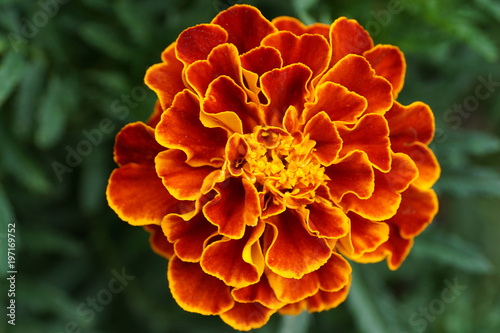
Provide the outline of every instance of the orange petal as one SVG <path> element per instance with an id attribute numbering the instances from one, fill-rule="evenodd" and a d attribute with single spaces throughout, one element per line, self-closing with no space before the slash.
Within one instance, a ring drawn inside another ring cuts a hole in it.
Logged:
<path id="1" fill-rule="evenodd" d="M 160 226 L 152 224 L 153 225 L 147 225 L 143 228 L 150 233 L 149 241 L 150 245 L 154 252 L 163 257 L 169 259 L 175 254 L 173 244 L 168 241 L 162 230 Z"/>
<path id="2" fill-rule="evenodd" d="M 393 101 L 392 90 L 392 85 L 386 79 L 381 76 L 376 75 L 375 71 L 371 67 L 369 63 L 364 57 L 352 54 L 350 54 L 339 61 L 326 73 L 322 77 L 319 84 L 330 81 L 337 83 L 345 87 L 350 91 L 354 92 L 366 98 L 368 104 L 364 114 L 373 113 L 384 114 L 392 105 Z"/>
<path id="3" fill-rule="evenodd" d="M 222 281 L 203 272 L 203 271 L 198 263 L 187 263 L 180 260 L 177 256 L 173 256 L 169 262 L 168 275 L 169 285 L 172 295 L 181 308 L 187 311 L 199 313 L 205 315 L 216 315 L 227 311 L 233 307 L 235 303 L 231 296 L 229 287 L 225 285 Z"/>
<path id="4" fill-rule="evenodd" d="M 373 251 L 380 245 L 388 240 L 389 234 L 389 228 L 387 224 L 382 222 L 376 222 L 365 219 L 358 215 L 353 213 L 349 213 L 348 216 L 351 222 L 351 226 L 350 233 L 345 237 L 340 239 L 339 245 L 338 245 L 343 254 L 350 258 L 356 258 L 364 254 L 364 253 Z"/>
<path id="5" fill-rule="evenodd" d="M 348 295 L 350 286 L 350 282 L 345 286 L 341 290 L 333 292 L 329 292 L 320 290 L 314 295 L 305 299 L 303 302 L 307 305 L 308 312 L 319 312 L 329 310 L 336 307 L 345 301 Z M 349 276 L 349 280 L 352 278 Z"/>
<path id="6" fill-rule="evenodd" d="M 154 107 L 153 112 L 150 116 L 146 122 L 146 124 L 154 129 L 157 125 L 160 120 L 161 120 L 161 116 L 163 112 L 163 110 L 162 108 L 159 100 L 156 100 Z M 172 100 L 173 102 L 173 97 Z"/>
<path id="7" fill-rule="evenodd" d="M 252 285 L 247 286 L 242 288 L 236 288 L 232 290 L 232 294 L 236 302 L 249 303 L 257 302 L 269 308 L 274 309 L 278 309 L 284 305 L 284 303 L 278 300 L 273 290 L 269 284 L 266 274 L 263 274 L 258 282 Z"/>
<path id="8" fill-rule="evenodd" d="M 133 163 L 153 165 L 155 157 L 158 153 L 166 149 L 157 143 L 154 136 L 154 129 L 141 122 L 135 122 L 124 126 L 117 135 L 114 148 L 114 159 L 117 164 L 121 166 L 125 165 L 129 163 Z"/>
<path id="9" fill-rule="evenodd" d="M 224 130 L 216 128 L 208 128 L 204 127 L 199 119 L 200 110 L 198 98 L 191 91 L 185 90 L 177 95 L 171 108 L 170 108 L 163 113 L 162 118 L 155 130 L 155 134 L 157 142 L 166 147 L 180 149 L 184 151 L 188 157 L 187 163 L 194 167 L 208 165 L 216 167 L 220 167 L 223 163 L 224 151 L 227 138 L 227 134 Z"/>
<path id="10" fill-rule="evenodd" d="M 425 190 L 417 188 L 416 186 L 410 185 L 411 186 L 402 193 L 402 200 L 398 212 L 389 220 L 398 227 L 401 236 L 406 239 L 413 238 L 422 232 L 432 221 L 438 210 L 438 200 L 434 190 Z"/>
<path id="11" fill-rule="evenodd" d="M 182 80 L 182 74 L 183 64 L 176 60 L 176 62 L 170 63 L 162 63 L 151 66 L 147 71 L 144 79 L 147 86 L 157 94 L 161 107 L 164 110 L 170 107 L 176 95 L 184 89 L 186 88 Z"/>
<path id="12" fill-rule="evenodd" d="M 255 48 L 244 54 L 240 58 L 242 67 L 260 76 L 267 72 L 277 68 L 282 68 L 283 62 L 280 53 L 276 48 L 264 46 L 260 46 Z"/>
<path id="13" fill-rule="evenodd" d="M 215 169 L 209 166 L 197 167 L 192 167 L 185 163 L 186 157 L 185 152 L 175 149 L 169 149 L 158 154 L 155 160 L 156 170 L 164 185 L 168 190 L 171 195 L 180 200 L 195 200 L 201 196 L 201 188 L 205 178 Z"/>
<path id="14" fill-rule="evenodd" d="M 391 45 L 376 45 L 375 47 L 363 53 L 363 55 L 370 63 L 376 74 L 382 76 L 390 82 L 393 88 L 394 99 L 396 99 L 403 87 L 406 70 L 406 62 L 403 54 L 398 47 Z"/>
<path id="15" fill-rule="evenodd" d="M 349 220 L 342 210 L 329 204 L 316 202 L 307 206 L 307 210 L 308 212 L 306 216 L 307 225 L 310 232 L 314 233 L 316 236 L 321 237 L 336 239 L 346 235 L 349 227 Z"/>
<path id="16" fill-rule="evenodd" d="M 265 219 L 269 217 L 269 216 L 276 215 L 280 214 L 286 210 L 286 206 L 282 200 L 278 200 L 271 192 L 259 192 L 259 197 L 262 209 L 261 219 Z"/>
<path id="17" fill-rule="evenodd" d="M 265 241 L 264 245 L 267 250 L 265 256 L 267 266 L 275 273 L 283 277 L 299 279 L 306 274 L 316 270 L 324 264 L 331 255 L 331 250 L 325 240 L 311 236 L 305 228 L 303 218 L 293 211 L 288 210 L 278 215 L 269 217 L 266 221 L 272 228 L 268 228 L 265 233 Z"/>
<path id="18" fill-rule="evenodd" d="M 130 163 L 114 170 L 110 176 L 106 193 L 109 206 L 113 209 L 122 220 L 127 222 L 132 225 L 140 226 L 150 224 L 155 224 L 159 225 L 165 215 L 175 210 L 178 204 L 178 200 L 171 196 L 157 175 L 153 166 Z"/>
<path id="19" fill-rule="evenodd" d="M 217 193 L 214 199 L 207 203 L 203 208 L 203 213 L 209 221 L 218 227 L 219 233 L 233 239 L 239 239 L 243 237 L 246 225 L 253 226 L 257 225 L 258 216 L 260 215 L 260 206 L 258 194 L 254 186 L 246 179 L 229 178 L 224 182 L 216 185 L 214 188 Z"/>
<path id="20" fill-rule="evenodd" d="M 247 5 L 234 5 L 228 9 L 219 13 L 213 20 L 212 23 L 220 26 L 226 30 L 228 34 L 227 42 L 235 45 L 238 48 L 240 55 L 260 45 L 261 40 L 267 35 L 278 30 L 261 14 L 261 13 L 257 8 Z"/>
<path id="21" fill-rule="evenodd" d="M 395 152 L 400 152 L 408 155 L 413 161 L 417 167 L 419 171 L 419 177 L 412 183 L 415 185 L 422 188 L 431 188 L 438 179 L 440 175 L 441 170 L 438 162 L 433 152 L 424 144 L 420 142 L 416 142 L 411 145 L 399 147 L 394 149 Z"/>
<path id="22" fill-rule="evenodd" d="M 333 163 L 336 159 L 342 147 L 342 141 L 334 123 L 330 119 L 326 112 L 322 111 L 310 119 L 307 123 L 304 130 L 304 134 L 309 135 L 310 139 L 315 141 L 317 143 L 314 147 L 314 154 L 323 165 L 327 166 Z"/>
<path id="23" fill-rule="evenodd" d="M 228 169 L 231 175 L 236 176 L 241 176 L 243 173 L 243 168 L 244 162 L 248 152 L 248 145 L 241 134 L 235 133 L 229 139 L 226 146 L 226 160 Z"/>
<path id="24" fill-rule="evenodd" d="M 186 65 L 188 65 L 198 60 L 205 60 L 213 49 L 218 45 L 226 42 L 228 38 L 227 32 L 218 25 L 210 24 L 202 24 L 188 28 L 181 33 L 177 39 L 176 44 L 176 57 Z"/>
<path id="25" fill-rule="evenodd" d="M 360 115 L 366 110 L 367 102 L 365 98 L 336 83 L 330 82 L 325 82 L 317 87 L 315 90 L 315 97 L 314 102 L 307 102 L 305 105 L 305 109 L 303 115 L 303 121 L 306 122 L 312 117 L 321 111 L 325 111 L 332 121 L 341 121 L 347 123 L 355 123 Z"/>
<path id="26" fill-rule="evenodd" d="M 240 86 L 242 87 L 242 72 L 238 52 L 234 45 L 225 43 L 215 47 L 208 56 L 208 60 L 202 60 L 192 63 L 186 70 L 186 80 L 194 89 L 200 97 L 204 97 L 210 83 L 219 76 L 224 75 L 229 77 Z"/>
<path id="27" fill-rule="evenodd" d="M 264 259 L 260 245 L 259 240 L 264 231 L 265 225 L 262 221 L 257 227 L 248 227 L 246 233 L 241 239 L 235 240 L 227 238 L 211 243 L 204 251 L 201 260 L 200 264 L 202 268 L 206 273 L 214 276 L 224 281 L 224 283 L 232 287 L 240 288 L 245 287 L 258 282 L 264 270 Z"/>
<path id="28" fill-rule="evenodd" d="M 301 279 L 285 278 L 276 274 L 271 271 L 266 272 L 269 282 L 279 300 L 286 303 L 293 303 L 315 294 L 320 290 L 333 292 L 339 290 L 350 282 L 351 267 L 345 259 L 337 253 L 333 253 L 329 260 L 322 266 L 318 270 L 305 275 Z"/>
<path id="29" fill-rule="evenodd" d="M 397 102 L 395 102 L 390 110 L 385 114 L 390 130 L 390 137 L 393 148 L 399 149 L 417 141 L 428 145 L 432 140 L 434 132 L 434 116 L 429 106 L 421 102 L 415 102 L 408 106 L 404 106 Z"/>
<path id="30" fill-rule="evenodd" d="M 356 196 L 349 193 L 345 194 L 340 204 L 345 210 L 349 210 L 354 212 L 369 220 L 379 221 L 389 219 L 396 213 L 401 201 L 401 196 L 399 193 L 403 191 L 408 187 L 410 183 L 418 177 L 418 171 L 415 165 L 408 156 L 399 153 L 393 155 L 391 169 L 388 173 L 383 173 L 375 169 L 375 188 L 371 197 L 367 199 L 360 199 Z"/>
<path id="31" fill-rule="evenodd" d="M 341 160 L 325 169 L 325 174 L 331 179 L 326 183 L 328 187 L 330 196 L 335 202 L 339 202 L 346 193 L 354 193 L 358 198 L 366 199 L 370 197 L 374 190 L 374 172 L 370 162 L 365 152 L 359 151 L 353 151 L 347 155 Z"/>
<path id="32" fill-rule="evenodd" d="M 244 331 L 248 331 L 252 329 L 257 329 L 265 325 L 276 310 L 270 309 L 258 303 L 240 303 L 236 302 L 232 308 L 226 312 L 220 314 L 220 318 L 227 324 L 237 330 Z"/>
<path id="33" fill-rule="evenodd" d="M 367 31 L 355 20 L 349 20 L 344 17 L 336 19 L 332 25 L 330 31 L 330 42 L 332 46 L 332 65 L 336 64 L 341 59 L 350 54 L 355 54 L 360 55 L 373 47 L 373 42 Z"/>
<path id="34" fill-rule="evenodd" d="M 283 68 L 273 70 L 264 74 L 261 78 L 261 84 L 262 90 L 268 101 L 267 105 L 264 105 L 264 112 L 267 125 L 278 126 L 282 125 L 282 120 L 286 112 L 290 105 L 294 106 L 300 114 L 302 112 L 308 93 L 306 86 L 312 74 L 311 70 L 303 64 L 293 64 Z"/>
<path id="35" fill-rule="evenodd" d="M 316 77 L 326 70 L 330 61 L 330 48 L 327 39 L 319 35 L 312 35 L 308 34 L 297 36 L 291 32 L 287 31 L 280 31 L 269 35 L 262 40 L 262 45 L 274 47 L 279 51 L 283 60 L 283 66 L 286 66 L 297 63 L 301 63 L 310 68 L 313 74 L 312 78 Z M 314 49 L 314 53 L 310 51 Z"/>
<path id="36" fill-rule="evenodd" d="M 329 38 L 330 25 L 326 24 L 320 23 L 315 23 L 306 27 L 302 22 L 295 18 L 286 16 L 282 16 L 276 18 L 271 21 L 280 31 L 289 31 L 293 33 L 298 36 L 305 34 L 305 33 L 322 35 L 328 42 Z"/>
<path id="37" fill-rule="evenodd" d="M 170 214 L 163 219 L 162 226 L 163 231 L 169 242 L 173 243 L 175 252 L 180 259 L 187 262 L 198 262 L 200 259 L 209 239 L 213 236 L 217 234 L 216 228 L 210 223 L 206 219 L 201 213 L 199 213 L 187 221 L 177 214 Z"/>
<path id="38" fill-rule="evenodd" d="M 215 122 L 218 126 L 222 127 L 231 132 L 237 132 L 241 134 L 246 133 L 251 133 L 254 127 L 263 123 L 261 112 L 258 106 L 253 102 L 247 102 L 247 96 L 244 90 L 239 86 L 230 78 L 226 76 L 220 76 L 211 83 L 202 104 L 203 113 L 209 118 L 216 119 Z M 218 124 L 222 119 L 216 115 L 223 113 L 227 114 L 229 112 L 234 113 L 241 124 L 237 124 L 236 127 L 232 124 Z M 242 126 L 242 132 L 238 127 Z"/>
<path id="39" fill-rule="evenodd" d="M 391 161 L 391 153 L 389 135 L 389 129 L 386 121 L 383 116 L 373 114 L 363 116 L 352 129 L 340 123 L 337 127 L 343 142 L 342 149 L 339 154 L 341 158 L 353 151 L 358 150 L 364 151 L 367 155 L 371 163 L 379 170 L 386 172 L 390 169 Z"/>

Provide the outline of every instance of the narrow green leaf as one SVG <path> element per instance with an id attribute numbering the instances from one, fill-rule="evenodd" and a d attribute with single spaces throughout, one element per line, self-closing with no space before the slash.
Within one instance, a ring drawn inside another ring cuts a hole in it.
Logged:
<path id="1" fill-rule="evenodd" d="M 281 318 L 281 323 L 279 333 L 304 333 L 308 332 L 308 328 L 310 324 L 312 316 L 309 312 L 303 311 L 302 313 L 296 316 L 292 316 L 284 315 Z"/>
<path id="2" fill-rule="evenodd" d="M 498 197 L 500 196 L 500 174 L 489 168 L 477 166 L 468 166 L 466 170 L 463 170 L 441 176 L 441 177 L 436 185 L 436 189 L 442 192 L 445 192 L 456 197 L 474 197 L 478 195 Z"/>
<path id="3" fill-rule="evenodd" d="M 56 231 L 49 228 L 44 228 L 46 229 L 34 230 L 27 229 L 22 231 L 22 241 L 23 247 L 33 253 L 48 255 L 49 254 L 59 254 L 57 255 L 76 257 L 81 256 L 85 251 L 85 246 L 80 242 Z"/>
<path id="4" fill-rule="evenodd" d="M 500 3 L 496 2 L 492 0 L 476 0 L 475 2 L 481 7 L 494 17 L 499 23 L 500 21 Z"/>
<path id="5" fill-rule="evenodd" d="M 412 251 L 414 255 L 431 259 L 441 263 L 450 265 L 467 272 L 481 274 L 487 274 L 493 272 L 493 266 L 489 260 L 473 245 L 467 242 L 456 235 L 440 233 L 435 231 L 430 233 L 426 237 L 422 237 L 416 242 Z"/>
<path id="6" fill-rule="evenodd" d="M 11 50 L 1 61 L 0 66 L 0 108 L 8 97 L 9 97 L 13 90 L 21 80 L 23 76 L 25 69 L 25 63 L 21 57 L 15 51 Z"/>
<path id="7" fill-rule="evenodd" d="M 131 49 L 127 48 L 120 40 L 120 36 L 107 25 L 101 23 L 89 22 L 80 27 L 79 33 L 86 42 L 91 45 L 102 51 L 109 56 L 121 60 L 126 60 L 131 58 Z"/>

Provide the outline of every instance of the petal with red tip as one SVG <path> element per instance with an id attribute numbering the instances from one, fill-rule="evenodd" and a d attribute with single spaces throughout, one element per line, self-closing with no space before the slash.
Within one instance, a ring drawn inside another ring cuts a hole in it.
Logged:
<path id="1" fill-rule="evenodd" d="M 155 160 L 156 172 L 171 195 L 180 200 L 196 200 L 201 194 L 201 189 L 204 179 L 215 169 L 209 166 L 192 167 L 185 163 L 186 157 L 185 153 L 183 151 L 175 149 L 171 149 L 159 153 Z"/>
<path id="2" fill-rule="evenodd" d="M 224 128 L 231 132 L 236 132 L 241 134 L 246 133 L 251 133 L 254 127 L 262 123 L 262 116 L 259 107 L 253 102 L 246 102 L 246 92 L 230 78 L 226 76 L 220 76 L 211 83 L 207 91 L 206 96 L 202 103 L 202 109 L 206 117 L 213 119 L 216 124 L 225 121 L 218 115 L 230 112 L 237 116 L 240 124 L 220 124 L 219 126 Z M 238 128 L 242 125 L 242 129 Z"/>
<path id="3" fill-rule="evenodd" d="M 121 166 L 131 163 L 145 164 L 152 165 L 157 154 L 166 149 L 156 142 L 154 134 L 154 129 L 141 122 L 136 122 L 125 125 L 117 135 L 114 148 L 114 159 L 117 164 Z"/>
<path id="4" fill-rule="evenodd" d="M 396 98 L 403 87 L 406 70 L 406 62 L 403 54 L 398 47 L 390 45 L 376 45 L 375 47 L 363 53 L 363 56 L 370 62 L 371 66 L 375 71 L 377 75 L 381 76 L 388 80 L 392 84 L 394 98 Z"/>
<path id="5" fill-rule="evenodd" d="M 246 225 L 253 226 L 257 225 L 258 217 L 260 214 L 260 206 L 258 194 L 254 186 L 246 179 L 229 178 L 224 182 L 216 185 L 214 188 L 217 193 L 214 199 L 207 203 L 203 208 L 203 212 L 207 219 L 216 226 L 221 234 L 233 239 L 239 239 L 243 237 Z"/>
<path id="6" fill-rule="evenodd" d="M 177 95 L 171 108 L 170 108 L 163 113 L 162 118 L 155 130 L 155 135 L 157 142 L 166 147 L 180 149 L 184 151 L 188 157 L 186 163 L 194 167 L 208 165 L 216 167 L 220 167 L 223 163 L 224 151 L 227 138 L 227 134 L 224 130 L 216 128 L 206 128 L 199 119 L 200 109 L 198 98 L 191 91 L 185 90 Z"/>
<path id="7" fill-rule="evenodd" d="M 309 135 L 310 139 L 315 141 L 317 143 L 314 147 L 314 154 L 323 165 L 327 166 L 333 163 L 336 159 L 342 147 L 342 141 L 334 123 L 330 119 L 326 112 L 322 111 L 309 120 L 304 129 L 304 134 Z"/>
<path id="8" fill-rule="evenodd" d="M 318 113 L 322 111 L 326 112 L 332 121 L 341 121 L 347 123 L 355 123 L 360 115 L 366 110 L 367 102 L 365 98 L 336 83 L 330 82 L 325 82 L 317 87 L 315 90 L 315 98 L 314 102 L 308 102 L 305 104 L 305 108 L 303 116 L 305 122 Z"/>
<path id="9" fill-rule="evenodd" d="M 266 221 L 272 228 L 268 228 L 265 233 L 265 240 L 264 245 L 267 250 L 265 256 L 267 266 L 275 273 L 283 277 L 300 279 L 302 276 L 315 270 L 322 266 L 331 257 L 331 250 L 325 240 L 310 235 L 305 228 L 303 218 L 293 211 L 288 210 L 278 215 L 269 217 Z"/>
<path id="10" fill-rule="evenodd" d="M 325 174 L 331 179 L 326 182 L 328 187 L 330 196 L 335 202 L 339 202 L 346 193 L 354 193 L 358 198 L 366 199 L 370 197 L 374 190 L 374 172 L 371 164 L 365 152 L 361 151 L 354 151 L 347 155 L 341 160 L 325 169 Z"/>
<path id="11" fill-rule="evenodd" d="M 382 222 L 376 222 L 369 220 L 363 218 L 357 214 L 349 213 L 348 216 L 351 222 L 351 226 L 350 233 L 345 237 L 340 240 L 339 248 L 341 249 L 343 254 L 350 258 L 356 258 L 364 254 L 364 253 L 373 251 L 380 245 L 388 240 L 389 234 L 389 228 L 387 224 Z"/>
<path id="12" fill-rule="evenodd" d="M 264 74 L 261 78 L 261 84 L 262 90 L 268 101 L 264 108 L 266 124 L 273 126 L 280 126 L 285 113 L 290 106 L 294 106 L 300 114 L 304 108 L 304 104 L 309 93 L 308 92 L 306 86 L 312 74 L 311 70 L 303 64 L 293 64 L 283 68 L 273 70 Z"/>
<path id="13" fill-rule="evenodd" d="M 165 257 L 166 259 L 170 259 L 175 253 L 174 249 L 173 244 L 169 242 L 159 225 L 147 225 L 143 228 L 150 233 L 149 241 L 150 245 L 154 252 L 161 256 Z"/>
<path id="14" fill-rule="evenodd" d="M 330 30 L 330 43 L 332 46 L 332 65 L 336 64 L 341 59 L 350 54 L 355 54 L 360 55 L 373 47 L 373 42 L 368 32 L 355 20 L 349 20 L 345 17 L 341 17 L 334 21 Z"/>
<path id="15" fill-rule="evenodd" d="M 315 34 L 322 35 L 328 42 L 329 38 L 330 25 L 321 23 L 316 23 L 306 26 L 299 20 L 292 17 L 282 16 L 276 18 L 271 21 L 280 31 L 289 31 L 293 33 L 298 36 L 306 33 L 311 34 Z"/>
<path id="16" fill-rule="evenodd" d="M 349 228 L 349 220 L 345 214 L 340 208 L 321 202 L 316 202 L 307 206 L 308 213 L 306 217 L 307 224 L 309 231 L 320 237 L 336 239 L 346 235 Z"/>
<path id="17" fill-rule="evenodd" d="M 331 81 L 339 84 L 345 87 L 350 91 L 354 92 L 366 98 L 367 102 L 367 107 L 364 114 L 373 113 L 384 114 L 391 107 L 393 102 L 392 85 L 386 79 L 381 76 L 376 75 L 375 71 L 371 67 L 368 61 L 362 56 L 352 54 L 345 57 L 335 64 L 328 72 L 324 74 L 319 83 Z"/>
<path id="18" fill-rule="evenodd" d="M 398 227 L 401 236 L 406 239 L 413 238 L 422 232 L 432 221 L 438 210 L 438 200 L 434 191 L 430 189 L 424 190 L 412 185 L 410 185 L 402 194 L 402 200 L 398 212 L 389 220 Z"/>
<path id="19" fill-rule="evenodd" d="M 227 32 L 218 25 L 210 24 L 202 24 L 188 28 L 181 33 L 177 39 L 176 44 L 176 57 L 186 65 L 188 65 L 198 60 L 205 60 L 213 49 L 218 45 L 226 42 L 228 38 Z"/>
<path id="20" fill-rule="evenodd" d="M 110 177 L 106 193 L 109 206 L 113 209 L 122 220 L 127 222 L 132 225 L 140 226 L 150 224 L 160 224 L 164 216 L 175 210 L 178 200 L 171 196 L 157 175 L 153 166 L 130 163 L 113 171 Z"/>
<path id="21" fill-rule="evenodd" d="M 263 274 L 260 278 L 259 282 L 242 288 L 236 288 L 232 290 L 232 294 L 236 302 L 249 303 L 257 302 L 269 308 L 274 309 L 279 309 L 285 304 L 279 300 L 278 300 L 273 290 L 269 284 L 266 274 Z"/>
<path id="22" fill-rule="evenodd" d="M 229 287 L 225 285 L 222 281 L 203 272 L 203 271 L 198 263 L 189 263 L 181 261 L 177 256 L 173 256 L 169 262 L 168 273 L 169 286 L 173 297 L 180 306 L 186 311 L 199 313 L 205 315 L 216 315 L 227 311 L 233 307 L 235 303 L 231 296 Z"/>
<path id="23" fill-rule="evenodd" d="M 260 76 L 267 72 L 277 68 L 281 68 L 283 64 L 280 52 L 276 49 L 272 47 L 264 46 L 259 46 L 240 56 L 242 67 Z"/>
<path id="24" fill-rule="evenodd" d="M 337 127 L 343 142 L 342 149 L 339 154 L 339 157 L 344 157 L 351 152 L 357 150 L 364 151 L 367 155 L 371 163 L 379 170 L 386 172 L 390 169 L 391 163 L 391 153 L 389 135 L 389 129 L 386 121 L 383 116 L 373 114 L 363 116 L 352 129 L 342 124 Z"/>
<path id="25" fill-rule="evenodd" d="M 186 70 L 186 81 L 193 87 L 200 97 L 204 97 L 207 90 L 211 82 L 215 80 L 218 76 L 224 75 L 229 77 L 240 86 L 242 87 L 242 72 L 238 52 L 234 45 L 228 43 L 219 45 L 213 49 L 209 55 L 207 60 L 203 60 L 197 61 L 190 65 Z"/>
<path id="26" fill-rule="evenodd" d="M 385 115 L 389 126 L 391 143 L 396 149 L 401 148 L 417 141 L 428 145 L 432 140 L 434 132 L 434 117 L 429 106 L 421 102 L 414 102 L 408 106 L 404 106 L 397 102 L 395 102 L 390 110 Z"/>
<path id="27" fill-rule="evenodd" d="M 169 242 L 173 243 L 175 252 L 180 259 L 187 262 L 198 262 L 200 259 L 204 250 L 208 240 L 213 236 L 217 234 L 217 229 L 210 223 L 206 219 L 201 213 L 199 213 L 186 221 L 179 214 L 170 214 L 163 219 L 162 226 L 163 231 Z"/>
<path id="28" fill-rule="evenodd" d="M 296 63 L 302 63 L 312 70 L 312 78 L 314 78 L 326 70 L 330 61 L 330 47 L 326 39 L 319 35 L 303 34 L 305 35 L 298 36 L 288 31 L 280 31 L 269 35 L 262 40 L 262 45 L 274 47 L 279 51 L 283 60 L 283 66 L 287 66 Z M 314 53 L 310 51 L 314 49 Z"/>
<path id="29" fill-rule="evenodd" d="M 261 40 L 267 35 L 278 30 L 261 14 L 261 13 L 257 8 L 247 5 L 236 5 L 220 13 L 213 19 L 212 23 L 220 26 L 226 30 L 228 34 L 227 42 L 235 45 L 238 48 L 240 55 L 260 45 Z"/>
<path id="30" fill-rule="evenodd" d="M 229 310 L 220 314 L 220 318 L 227 324 L 237 330 L 246 331 L 259 328 L 265 325 L 276 310 L 270 309 L 258 303 L 240 303 L 236 302 L 234 306 Z"/>

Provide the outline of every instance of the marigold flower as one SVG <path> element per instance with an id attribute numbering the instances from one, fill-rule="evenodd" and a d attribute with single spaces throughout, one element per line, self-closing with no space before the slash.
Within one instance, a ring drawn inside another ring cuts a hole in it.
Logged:
<path id="1" fill-rule="evenodd" d="M 154 251 L 169 259 L 168 280 L 173 297 L 184 310 L 207 315 L 218 315 L 235 329 L 248 330 L 263 326 L 273 313 L 297 314 L 306 309 L 311 312 L 337 307 L 347 296 L 351 279 L 351 267 L 346 259 L 364 263 L 386 259 L 390 269 L 397 269 L 408 254 L 415 238 L 432 220 L 438 209 L 438 201 L 432 187 L 440 173 L 438 162 L 428 147 L 434 132 L 434 117 L 429 107 L 421 101 L 405 106 L 395 101 L 403 86 L 406 64 L 402 52 L 393 45 L 374 45 L 370 36 L 356 21 L 340 17 L 331 26 L 319 23 L 308 26 L 291 17 L 279 17 L 269 22 L 256 8 L 246 5 L 236 5 L 218 14 L 210 24 L 202 24 L 186 29 L 162 54 L 162 62 L 151 67 L 146 73 L 145 82 L 159 97 L 154 111 L 147 123 L 138 122 L 127 125 L 117 134 L 114 155 L 118 167 L 111 175 L 107 191 L 108 202 L 120 218 L 132 225 L 145 227 L 151 234 L 150 242 Z"/>

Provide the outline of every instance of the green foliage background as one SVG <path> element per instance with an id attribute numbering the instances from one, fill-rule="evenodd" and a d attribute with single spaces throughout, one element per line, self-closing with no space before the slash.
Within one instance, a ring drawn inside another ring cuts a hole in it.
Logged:
<path id="1" fill-rule="evenodd" d="M 88 0 L 54 1 L 0 0 L 0 305 L 0 332 L 233 332 L 217 317 L 207 317 L 182 311 L 171 298 L 166 279 L 167 262 L 149 249 L 148 233 L 124 223 L 108 208 L 105 196 L 106 181 L 114 165 L 111 152 L 115 135 L 125 123 L 147 119 L 156 98 L 149 89 L 145 99 L 130 101 L 127 96 L 144 88 L 143 76 L 149 66 L 160 61 L 160 53 L 184 28 L 209 21 L 221 10 L 241 1 L 119 0 L 110 1 Z M 246 1 L 257 6 L 268 19 L 282 15 L 295 16 L 307 23 L 318 21 L 329 23 L 341 15 L 356 19 L 370 31 L 375 42 L 397 45 L 405 52 L 408 66 L 405 86 L 398 100 L 404 104 L 419 100 L 429 103 L 435 114 L 438 131 L 432 146 L 442 166 L 442 176 L 435 187 L 440 199 L 440 211 L 433 224 L 417 239 L 409 257 L 397 272 L 388 271 L 385 263 L 354 266 L 354 281 L 349 299 L 335 310 L 311 315 L 305 313 L 297 317 L 273 316 L 268 324 L 257 332 L 360 332 L 364 333 L 445 332 L 500 332 L 500 251 L 500 86 L 500 3 L 494 0 L 330 1 L 323 0 L 267 1 Z M 16 327 L 7 324 L 4 305 L 7 301 L 7 223 L 16 223 L 17 305 Z M 113 270 L 120 271 L 136 277 L 91 319 L 75 310 L 108 286 Z M 104 118 L 110 119 L 111 128 L 80 162 L 57 176 L 53 166 L 54 161 L 64 165 L 69 150 L 74 149 L 86 138 L 84 132 L 98 129 Z M 497 82 L 487 98 L 480 99 L 476 107 L 470 106 L 482 79 Z M 449 282 L 467 286 L 449 303 L 442 303 L 442 293 Z M 462 113 L 453 112 L 455 106 L 462 106 Z M 58 7 L 45 7 L 45 3 L 57 3 Z M 399 8 L 400 12 L 389 12 L 389 8 Z"/>

